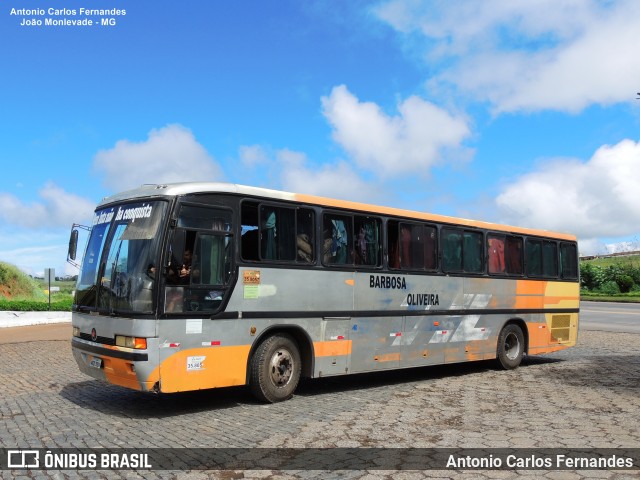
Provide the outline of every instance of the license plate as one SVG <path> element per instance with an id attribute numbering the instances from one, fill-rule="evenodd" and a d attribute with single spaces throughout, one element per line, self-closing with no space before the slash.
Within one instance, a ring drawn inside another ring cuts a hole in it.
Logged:
<path id="1" fill-rule="evenodd" d="M 89 363 L 89 367 L 90 366 L 94 368 L 100 369 L 102 365 L 102 359 L 100 358 L 92 358 Z"/>

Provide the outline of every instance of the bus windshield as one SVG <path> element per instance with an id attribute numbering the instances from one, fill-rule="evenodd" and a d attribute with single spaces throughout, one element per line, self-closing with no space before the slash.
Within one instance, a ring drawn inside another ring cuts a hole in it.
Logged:
<path id="1" fill-rule="evenodd" d="M 77 307 L 112 312 L 130 312 L 149 313 L 153 312 L 153 293 L 158 273 L 157 262 L 160 242 L 159 227 L 167 207 L 167 202 L 155 201 L 113 206 L 96 211 L 81 270 L 77 280 L 75 303 Z"/>

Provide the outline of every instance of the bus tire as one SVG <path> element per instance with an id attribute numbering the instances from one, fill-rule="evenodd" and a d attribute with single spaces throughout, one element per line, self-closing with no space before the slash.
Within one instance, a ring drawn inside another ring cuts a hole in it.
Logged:
<path id="1" fill-rule="evenodd" d="M 505 326 L 501 331 L 498 338 L 497 351 L 497 359 L 500 366 L 504 369 L 513 369 L 519 366 L 523 357 L 525 344 L 524 339 L 524 335 L 521 329 L 518 325 L 512 323 Z"/>
<path id="2" fill-rule="evenodd" d="M 288 334 L 276 334 L 265 339 L 257 348 L 252 357 L 249 375 L 249 386 L 254 396 L 260 400 L 271 403 L 279 402 L 291 398 L 298 384 L 301 373 L 301 359 L 298 347 L 295 341 Z"/>

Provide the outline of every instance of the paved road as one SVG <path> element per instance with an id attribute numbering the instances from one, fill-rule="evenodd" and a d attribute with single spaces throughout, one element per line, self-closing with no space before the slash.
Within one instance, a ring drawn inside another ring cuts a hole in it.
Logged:
<path id="1" fill-rule="evenodd" d="M 148 448 L 181 447 L 189 449 L 230 447 L 327 448 L 370 447 L 481 448 L 515 447 L 524 448 L 640 448 L 640 335 L 582 330 L 579 347 L 543 357 L 531 357 L 517 371 L 497 371 L 491 363 L 455 365 L 311 381 L 304 383 L 291 401 L 273 405 L 257 404 L 245 389 L 237 388 L 160 396 L 143 394 L 100 383 L 81 374 L 72 359 L 68 340 L 53 340 L 68 334 L 62 329 L 45 340 L 0 344 L 0 448 L 82 448 L 115 447 Z M 454 468 L 447 470 L 401 471 L 362 470 L 339 472 L 257 470 L 241 471 L 134 471 L 16 470 L 0 472 L 1 478 L 196 478 L 339 478 L 457 478 L 462 472 Z M 534 478 L 565 479 L 594 478 L 636 478 L 640 471 L 517 471 L 475 471 L 472 478 Z"/>
<path id="2" fill-rule="evenodd" d="M 601 330 L 615 332 L 619 332 L 640 333 L 640 304 L 610 303 L 612 302 L 586 302 L 582 301 L 580 307 L 580 328 L 587 330 Z"/>

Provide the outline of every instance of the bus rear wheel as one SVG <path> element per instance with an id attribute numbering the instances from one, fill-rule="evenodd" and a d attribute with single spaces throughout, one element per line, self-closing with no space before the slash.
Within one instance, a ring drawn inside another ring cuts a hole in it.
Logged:
<path id="1" fill-rule="evenodd" d="M 502 329 L 498 338 L 497 353 L 497 359 L 500 366 L 504 369 L 513 369 L 519 366 L 524 354 L 524 335 L 520 327 L 515 324 L 508 324 Z"/>
<path id="2" fill-rule="evenodd" d="M 259 400 L 272 403 L 283 401 L 291 398 L 298 384 L 301 373 L 301 359 L 297 343 L 287 334 L 276 334 L 265 339 L 257 348 L 252 357 L 249 375 L 249 384 L 252 392 Z"/>

